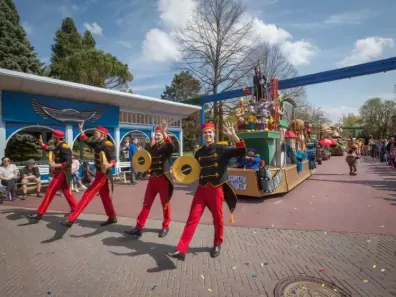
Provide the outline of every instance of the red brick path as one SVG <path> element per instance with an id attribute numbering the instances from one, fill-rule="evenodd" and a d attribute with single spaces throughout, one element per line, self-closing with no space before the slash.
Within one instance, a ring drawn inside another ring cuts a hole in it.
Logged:
<path id="1" fill-rule="evenodd" d="M 332 157 L 330 161 L 325 161 L 318 169 L 315 175 L 290 192 L 282 197 L 275 197 L 263 199 L 240 199 L 235 214 L 235 221 L 234 226 L 306 230 L 341 231 L 396 235 L 396 204 L 395 192 L 396 188 L 396 171 L 369 158 L 360 160 L 359 169 L 359 176 L 349 177 L 349 171 L 343 157 Z M 119 216 L 136 218 L 140 210 L 147 181 L 142 181 L 136 186 L 120 184 L 115 185 L 114 200 L 115 206 Z M 197 185 L 189 186 L 177 184 L 172 202 L 172 221 L 185 222 L 188 216 L 193 193 Z M 25 201 L 3 202 L 7 206 L 37 208 L 41 199 L 32 197 Z M 86 209 L 84 213 L 99 214 L 105 214 L 99 197 L 96 197 Z M 57 196 L 51 205 L 49 210 L 68 211 L 68 206 L 64 198 Z M 162 219 L 162 214 L 158 196 L 150 214 L 150 219 Z M 210 212 L 206 210 L 202 218 L 201 223 L 211 224 L 212 220 Z M 82 193 L 74 195 L 78 201 L 82 197 Z M 228 210 L 224 215 L 228 219 Z"/>

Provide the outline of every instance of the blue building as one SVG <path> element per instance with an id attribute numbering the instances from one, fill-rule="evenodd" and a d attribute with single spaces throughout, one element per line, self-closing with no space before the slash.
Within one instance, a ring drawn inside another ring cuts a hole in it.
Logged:
<path id="1" fill-rule="evenodd" d="M 170 135 L 178 149 L 178 155 L 183 155 L 183 140 L 182 119 L 201 109 L 201 107 L 112 90 L 95 87 L 64 81 L 18 72 L 0 69 L 0 157 L 5 156 L 10 147 L 13 137 L 23 132 L 33 136 L 43 135 L 44 141 L 48 140 L 52 130 L 57 129 L 65 131 L 66 141 L 73 150 L 78 159 L 89 159 L 89 152 L 79 140 L 78 121 L 85 120 L 84 130 L 88 136 L 92 135 L 95 127 L 99 125 L 109 129 L 109 138 L 115 145 L 117 149 L 117 160 L 122 160 L 120 150 L 125 136 L 137 137 L 144 146 L 149 143 L 154 127 L 164 119 L 168 122 Z"/>

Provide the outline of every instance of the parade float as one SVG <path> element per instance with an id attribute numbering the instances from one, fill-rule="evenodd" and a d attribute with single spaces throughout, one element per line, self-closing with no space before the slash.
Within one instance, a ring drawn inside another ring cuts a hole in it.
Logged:
<path id="1" fill-rule="evenodd" d="M 238 168 L 234 166 L 228 168 L 229 181 L 238 196 L 261 197 L 288 192 L 311 176 L 316 167 L 316 144 L 310 143 L 311 135 L 311 124 L 294 118 L 295 101 L 289 97 L 284 97 L 278 93 L 278 80 L 271 78 L 270 91 L 263 87 L 264 83 L 258 83 L 261 74 L 256 67 L 255 83 L 253 89 L 244 89 L 245 97 L 240 99 L 239 104 L 235 111 L 235 118 L 238 137 L 244 140 L 248 149 L 254 150 L 261 159 L 260 169 Z"/>

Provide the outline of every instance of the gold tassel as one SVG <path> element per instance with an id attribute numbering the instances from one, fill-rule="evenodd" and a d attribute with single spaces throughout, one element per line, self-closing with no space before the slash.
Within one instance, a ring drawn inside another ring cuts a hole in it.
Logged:
<path id="1" fill-rule="evenodd" d="M 229 220 L 230 223 L 234 223 L 234 220 L 233 213 L 231 213 Z"/>
<path id="2" fill-rule="evenodd" d="M 168 207 L 169 201 L 164 207 L 164 211 L 166 211 Z"/>

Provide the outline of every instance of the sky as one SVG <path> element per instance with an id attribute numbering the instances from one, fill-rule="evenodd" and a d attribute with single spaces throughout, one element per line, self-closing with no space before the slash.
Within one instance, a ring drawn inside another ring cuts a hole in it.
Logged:
<path id="1" fill-rule="evenodd" d="M 62 19 L 68 16 L 73 18 L 80 33 L 90 30 L 97 42 L 97 48 L 109 52 L 128 65 L 135 78 L 130 85 L 135 93 L 158 98 L 163 91 L 165 86 L 170 84 L 175 73 L 172 69 L 172 63 L 177 57 L 177 47 L 173 38 L 174 31 L 186 25 L 196 4 L 194 0 L 59 0 L 14 0 L 21 18 L 21 23 L 41 60 L 48 63 L 55 32 L 60 27 Z M 396 56 L 396 19 L 394 15 L 396 8 L 395 0 L 258 0 L 242 0 L 246 7 L 245 20 L 252 20 L 255 30 L 262 40 L 278 45 L 301 75 L 309 74 Z M 373 97 L 380 97 L 387 100 L 396 99 L 396 71 L 314 85 L 306 87 L 307 99 L 316 106 L 322 107 L 332 121 L 337 121 L 341 115 L 357 111 L 366 100 Z"/>

